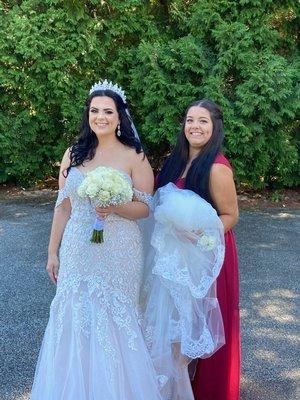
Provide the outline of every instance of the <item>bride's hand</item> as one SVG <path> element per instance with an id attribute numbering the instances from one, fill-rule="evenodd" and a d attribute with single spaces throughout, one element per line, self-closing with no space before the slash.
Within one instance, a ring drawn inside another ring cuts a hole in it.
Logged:
<path id="1" fill-rule="evenodd" d="M 106 219 L 109 214 L 116 212 L 117 207 L 115 206 L 110 206 L 106 207 L 97 207 L 95 208 L 97 216 L 102 219 Z"/>
<path id="2" fill-rule="evenodd" d="M 122 209 L 123 204 L 118 206 L 98 207 L 95 207 L 97 216 L 101 218 L 102 219 L 106 219 L 108 215 L 114 213 L 114 214 L 118 214 Z"/>
<path id="3" fill-rule="evenodd" d="M 58 272 L 59 268 L 59 259 L 57 255 L 56 254 L 54 255 L 49 255 L 46 267 L 47 272 L 52 282 L 55 284 L 57 283 Z"/>

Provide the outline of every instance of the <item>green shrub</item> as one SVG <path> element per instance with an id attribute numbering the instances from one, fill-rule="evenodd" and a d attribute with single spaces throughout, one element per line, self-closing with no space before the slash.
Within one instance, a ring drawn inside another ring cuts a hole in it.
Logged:
<path id="1" fill-rule="evenodd" d="M 205 97 L 217 102 L 224 108 L 226 135 L 225 151 L 234 164 L 238 182 L 244 182 L 255 188 L 291 186 L 298 184 L 298 162 L 295 116 L 298 108 L 299 88 L 297 79 L 298 55 L 296 47 L 297 34 L 296 1 L 220 0 L 124 1 L 26 0 L 24 1 L 1 1 L 0 62 L 0 181 L 14 180 L 19 183 L 30 184 L 51 174 L 57 173 L 57 164 L 66 148 L 77 134 L 84 100 L 90 85 L 101 78 L 108 78 L 122 85 L 128 96 L 134 118 L 144 141 L 149 149 L 155 166 L 159 165 L 163 156 L 174 142 L 180 127 L 186 106 L 193 100 Z"/>

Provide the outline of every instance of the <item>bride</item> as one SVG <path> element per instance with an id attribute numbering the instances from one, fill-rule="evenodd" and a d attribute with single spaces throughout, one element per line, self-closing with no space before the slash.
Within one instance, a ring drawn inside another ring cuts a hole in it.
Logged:
<path id="1" fill-rule="evenodd" d="M 47 271 L 52 281 L 57 284 L 57 291 L 50 308 L 50 315 L 39 356 L 30 400 L 161 400 L 158 386 L 159 378 L 156 374 L 143 337 L 138 316 L 139 289 L 141 284 L 142 256 L 141 236 L 136 220 L 147 216 L 153 187 L 153 173 L 142 148 L 129 114 L 124 93 L 117 85 L 104 81 L 92 86 L 83 115 L 80 137 L 71 148 L 66 151 L 62 161 L 59 177 L 59 193 L 55 208 L 49 247 Z M 134 189 L 134 201 L 118 206 L 97 209 L 97 214 L 105 220 L 104 243 L 90 243 L 96 211 L 89 200 L 78 196 L 77 191 L 86 174 L 100 165 L 112 167 L 122 172 Z"/>

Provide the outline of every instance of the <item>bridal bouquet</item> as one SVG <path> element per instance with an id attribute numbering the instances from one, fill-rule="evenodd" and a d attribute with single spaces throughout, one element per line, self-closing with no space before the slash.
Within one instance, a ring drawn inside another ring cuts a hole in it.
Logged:
<path id="1" fill-rule="evenodd" d="M 81 197 L 89 197 L 94 205 L 100 207 L 117 206 L 132 200 L 133 192 L 131 185 L 122 172 L 110 167 L 100 166 L 87 173 L 85 178 L 80 185 L 78 189 L 78 195 Z M 91 242 L 96 243 L 103 243 L 103 236 L 104 220 L 97 216 L 94 226 L 94 228 L 91 239 Z"/>

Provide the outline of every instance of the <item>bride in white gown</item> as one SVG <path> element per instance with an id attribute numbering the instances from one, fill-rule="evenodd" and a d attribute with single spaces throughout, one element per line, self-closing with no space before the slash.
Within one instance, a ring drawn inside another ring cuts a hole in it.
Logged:
<path id="1" fill-rule="evenodd" d="M 161 400 L 157 377 L 142 334 L 138 314 L 138 303 L 142 269 L 141 237 L 136 220 L 147 216 L 149 211 L 148 203 L 153 189 L 153 176 L 151 168 L 143 152 L 127 109 L 126 98 L 121 89 L 105 81 L 93 87 L 87 100 L 82 122 L 80 139 L 65 153 L 62 161 L 59 179 L 60 188 L 55 210 L 49 246 L 47 269 L 51 279 L 57 284 L 57 291 L 50 310 L 50 316 L 41 348 L 30 400 Z M 120 206 L 97 210 L 98 215 L 105 219 L 104 243 L 90 243 L 96 212 L 89 200 L 80 198 L 76 192 L 86 173 L 100 165 L 111 166 L 123 172 L 134 188 L 134 201 Z"/>

